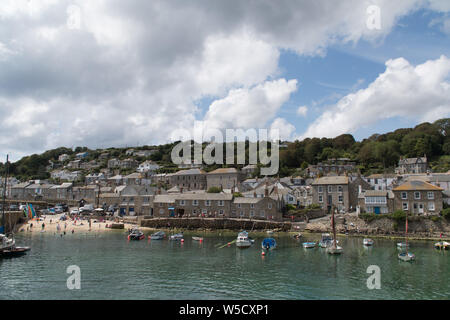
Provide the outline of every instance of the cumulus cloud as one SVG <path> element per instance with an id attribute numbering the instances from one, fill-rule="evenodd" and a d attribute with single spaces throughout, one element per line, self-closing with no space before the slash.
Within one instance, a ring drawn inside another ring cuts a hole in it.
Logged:
<path id="1" fill-rule="evenodd" d="M 307 106 L 302 106 L 298 107 L 297 111 L 297 115 L 301 116 L 306 117 L 308 110 Z"/>
<path id="2" fill-rule="evenodd" d="M 279 138 L 282 141 L 291 141 L 293 137 L 293 135 L 296 129 L 295 126 L 288 122 L 286 119 L 282 118 L 276 118 L 272 123 L 270 127 L 269 136 L 270 138 L 274 139 L 276 131 L 277 129 Z"/>
<path id="3" fill-rule="evenodd" d="M 450 115 L 450 84 L 449 80 L 450 70 L 450 59 L 444 56 L 434 60 L 430 60 L 415 67 L 402 57 L 386 61 L 386 71 L 379 75 L 376 80 L 367 87 L 344 97 L 312 123 L 300 138 L 313 137 L 333 137 L 345 133 L 352 133 L 363 126 L 373 124 L 381 120 L 398 116 L 420 118 L 424 121 L 433 121 Z"/>
<path id="4" fill-rule="evenodd" d="M 296 88 L 296 81 L 280 79 L 278 64 L 281 49 L 293 50 L 301 55 L 325 54 L 327 46 L 334 43 L 378 39 L 388 34 L 398 19 L 421 6 L 430 5 L 426 0 L 374 1 L 351 0 L 335 2 L 325 0 L 312 1 L 282 0 L 242 1 L 238 0 L 182 1 L 99 0 L 95 1 L 57 0 L 3 0 L 0 5 L 0 115 L 0 147 L 3 152 L 13 152 L 13 158 L 55 147 L 85 145 L 91 148 L 142 144 L 165 143 L 175 128 L 191 128 L 195 120 L 212 121 L 214 125 L 232 126 L 258 126 L 274 120 L 277 111 Z M 366 25 L 368 6 L 376 4 L 381 8 L 382 30 L 369 30 Z M 206 97 L 215 99 L 204 119 L 200 119 L 196 101 Z M 72 6 L 79 7 L 79 26 L 69 24 L 75 11 Z"/>

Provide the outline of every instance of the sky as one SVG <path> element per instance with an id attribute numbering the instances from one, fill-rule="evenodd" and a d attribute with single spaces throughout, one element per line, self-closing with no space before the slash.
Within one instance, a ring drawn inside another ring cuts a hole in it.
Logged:
<path id="1" fill-rule="evenodd" d="M 344 0 L 340 1 L 254 0 L 139 1 L 101 0 L 95 1 L 67 0 L 1 0 L 0 5 L 0 156 L 3 161 L 7 153 L 14 162 L 24 156 L 62 146 L 69 147 L 86 146 L 90 148 L 124 147 L 161 144 L 178 140 L 181 134 L 193 133 L 202 128 L 205 140 L 217 130 L 261 128 L 278 131 L 282 140 L 292 141 L 309 137 L 333 137 L 347 132 L 360 140 L 372 135 L 450 116 L 450 1 L 446 0 Z"/>

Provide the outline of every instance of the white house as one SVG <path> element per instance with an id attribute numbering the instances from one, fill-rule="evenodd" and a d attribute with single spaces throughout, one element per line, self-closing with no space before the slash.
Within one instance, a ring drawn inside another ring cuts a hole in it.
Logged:
<path id="1" fill-rule="evenodd" d="M 157 170 L 160 169 L 160 166 L 157 164 L 150 161 L 145 161 L 139 165 L 137 169 L 137 171 L 141 173 L 146 172 L 152 172 Z"/>

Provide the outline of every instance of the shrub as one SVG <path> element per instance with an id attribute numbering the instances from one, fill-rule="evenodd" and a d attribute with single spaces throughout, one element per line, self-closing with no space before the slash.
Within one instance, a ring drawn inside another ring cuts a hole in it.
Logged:
<path id="1" fill-rule="evenodd" d="M 398 222 L 399 221 L 404 220 L 406 217 L 406 213 L 402 210 L 396 210 L 395 212 L 390 215 L 390 219 L 391 218 Z"/>
<path id="2" fill-rule="evenodd" d="M 362 219 L 367 222 L 370 222 L 378 218 L 379 216 L 373 213 L 361 213 L 360 212 L 359 217 Z"/>
<path id="3" fill-rule="evenodd" d="M 445 208 L 447 209 L 443 209 L 442 212 L 442 216 L 447 219 L 450 219 L 450 208 Z"/>
<path id="4" fill-rule="evenodd" d="M 436 222 L 440 220 L 442 218 L 438 216 L 432 216 L 430 219 L 434 222 Z"/>
<path id="5" fill-rule="evenodd" d="M 207 192 L 208 193 L 220 193 L 221 191 L 222 190 L 218 187 L 210 187 Z"/>
<path id="6" fill-rule="evenodd" d="M 289 211 L 294 210 L 297 208 L 295 206 L 291 204 L 287 204 L 286 207 L 286 209 Z"/>

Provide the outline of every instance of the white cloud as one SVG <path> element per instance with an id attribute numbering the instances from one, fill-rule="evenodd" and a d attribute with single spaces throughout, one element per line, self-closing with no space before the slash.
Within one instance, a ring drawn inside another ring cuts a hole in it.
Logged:
<path id="1" fill-rule="evenodd" d="M 306 117 L 308 110 L 307 106 L 302 106 L 298 107 L 297 111 L 297 115 L 304 117 Z"/>
<path id="2" fill-rule="evenodd" d="M 293 79 L 288 81 L 284 79 L 269 81 L 251 88 L 243 88 L 230 90 L 227 96 L 222 99 L 214 101 L 210 106 L 204 120 L 211 128 L 264 128 L 268 121 L 272 119 L 283 104 L 288 101 L 291 94 L 297 90 L 297 80 Z"/>
<path id="3" fill-rule="evenodd" d="M 450 70 L 450 59 L 442 55 L 439 59 L 431 60 L 416 66 L 411 65 L 404 57 L 386 61 L 386 70 L 373 82 L 366 88 L 350 94 L 339 100 L 337 104 L 326 111 L 310 125 L 300 139 L 307 137 L 333 137 L 345 133 L 352 133 L 363 126 L 376 123 L 381 120 L 399 116 L 431 121 L 450 115 L 450 84 L 449 80 Z"/>
<path id="4" fill-rule="evenodd" d="M 269 137 L 273 137 L 275 131 L 273 130 L 278 130 L 279 137 L 281 141 L 288 141 L 292 140 L 293 136 L 293 134 L 296 130 L 295 126 L 290 123 L 283 118 L 276 118 L 272 123 L 270 127 L 269 136 Z"/>

